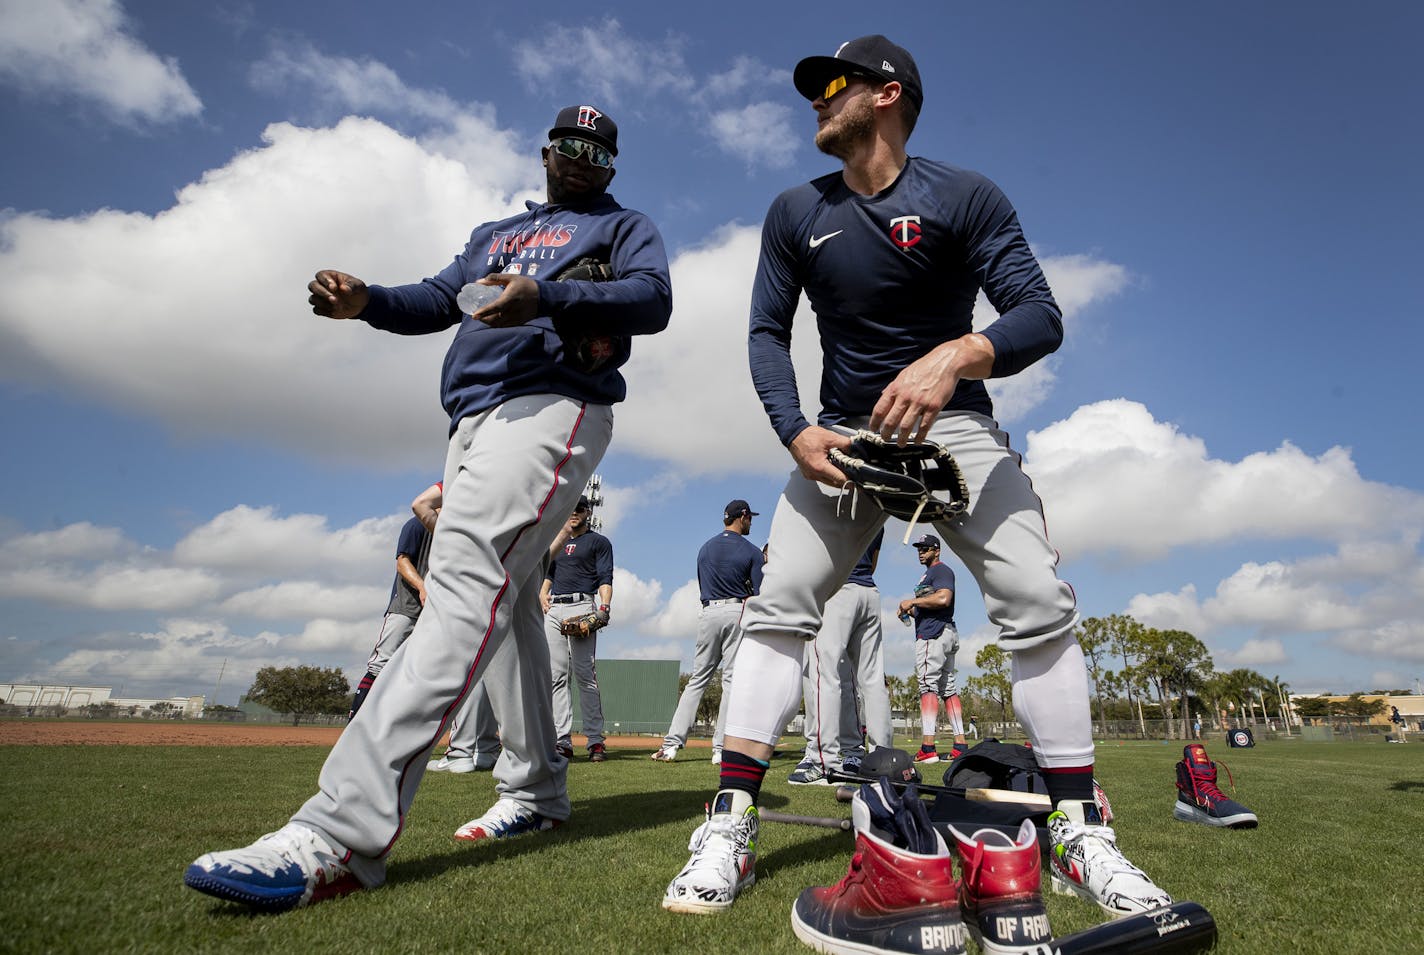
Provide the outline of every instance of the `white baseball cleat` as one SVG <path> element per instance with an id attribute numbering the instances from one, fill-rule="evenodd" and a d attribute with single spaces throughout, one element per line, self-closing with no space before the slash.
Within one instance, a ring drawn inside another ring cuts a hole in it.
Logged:
<path id="1" fill-rule="evenodd" d="M 730 908 L 738 893 L 755 883 L 756 840 L 759 826 L 759 814 L 748 793 L 734 790 L 722 790 L 715 796 L 706 821 L 695 830 L 689 843 L 690 860 L 668 886 L 661 906 L 669 911 L 693 914 L 714 914 Z"/>
<path id="2" fill-rule="evenodd" d="M 1115 919 L 1137 914 L 1172 904 L 1171 896 L 1153 883 L 1143 871 L 1128 861 L 1116 844 L 1116 833 L 1103 823 L 1094 802 L 1063 800 L 1047 819 L 1051 842 L 1051 869 L 1053 890 L 1059 894 L 1075 894 L 1097 905 Z"/>

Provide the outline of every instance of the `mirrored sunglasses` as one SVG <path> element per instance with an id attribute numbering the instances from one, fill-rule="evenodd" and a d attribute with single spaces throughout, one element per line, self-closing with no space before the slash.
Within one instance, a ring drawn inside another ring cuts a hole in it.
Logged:
<path id="1" fill-rule="evenodd" d="M 827 101 L 844 89 L 854 80 L 869 78 L 864 74 L 852 72 L 847 74 L 841 75 L 829 81 L 826 86 L 821 98 Z"/>
<path id="2" fill-rule="evenodd" d="M 613 164 L 613 154 L 604 147 L 583 140 L 570 137 L 565 137 L 550 142 L 549 147 L 568 159 L 576 159 L 587 154 L 587 161 L 594 166 L 602 168 L 611 168 Z"/>

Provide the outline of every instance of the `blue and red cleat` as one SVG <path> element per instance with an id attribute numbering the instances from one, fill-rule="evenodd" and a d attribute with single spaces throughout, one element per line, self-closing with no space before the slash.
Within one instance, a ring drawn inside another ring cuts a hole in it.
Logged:
<path id="1" fill-rule="evenodd" d="M 1207 756 L 1203 745 L 1194 743 L 1184 747 L 1184 758 L 1176 764 L 1177 779 L 1176 784 L 1178 791 L 1173 813 L 1176 819 L 1212 826 L 1234 828 L 1255 828 L 1258 824 L 1257 816 L 1241 804 L 1229 798 L 1218 788 L 1216 765 Z"/>

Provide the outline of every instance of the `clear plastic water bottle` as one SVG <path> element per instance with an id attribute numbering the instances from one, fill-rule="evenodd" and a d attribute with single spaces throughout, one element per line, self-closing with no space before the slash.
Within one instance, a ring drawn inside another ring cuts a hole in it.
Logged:
<path id="1" fill-rule="evenodd" d="M 496 285 L 484 285 L 476 283 L 468 283 L 462 287 L 457 296 L 457 303 L 463 313 L 472 315 L 476 311 L 497 299 L 503 293 L 503 287 Z"/>

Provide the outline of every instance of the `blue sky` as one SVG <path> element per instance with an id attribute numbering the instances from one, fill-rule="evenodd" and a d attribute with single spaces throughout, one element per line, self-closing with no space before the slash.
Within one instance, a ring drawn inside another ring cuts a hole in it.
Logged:
<path id="1" fill-rule="evenodd" d="M 990 389 L 1047 505 L 1049 527 L 1086 616 L 1122 612 L 1201 636 L 1222 668 L 1248 665 L 1304 691 L 1413 686 L 1424 673 L 1424 493 L 1417 423 L 1423 142 L 1416 47 L 1424 16 L 1410 4 L 910 3 L 882 21 L 864 4 L 825 2 L 809 17 L 764 4 L 613 3 L 602 16 L 581 5 L 53 1 L 0 1 L 0 379 L 0 679 L 112 684 L 124 695 L 204 694 L 231 705 L 260 666 L 316 662 L 358 677 L 385 608 L 397 533 L 411 498 L 439 475 L 447 423 L 438 405 L 437 373 L 448 335 L 406 339 L 310 316 L 304 285 L 317 268 L 336 267 L 386 285 L 418 280 L 441 269 L 475 226 L 541 195 L 537 148 L 558 107 L 591 101 L 621 124 L 616 198 L 658 222 L 672 257 L 675 309 L 669 331 L 637 342 L 607 459 L 602 516 L 618 562 L 614 625 L 600 636 L 601 657 L 692 659 L 694 555 L 734 496 L 763 512 L 751 535 L 760 544 L 789 464 L 762 415 L 745 371 L 745 321 L 761 217 L 779 190 L 835 168 L 810 145 L 814 114 L 789 83 L 795 61 L 863 33 L 884 32 L 916 54 L 927 96 L 910 152 L 984 171 L 1011 196 L 1066 314 L 1067 342 L 1053 358 Z M 920 570 L 894 524 L 877 576 L 887 603 L 911 590 Z M 977 592 L 961 570 L 962 668 L 991 636 Z M 815 394 L 815 329 L 806 313 L 795 344 L 803 394 Z M 910 672 L 910 641 L 889 619 L 889 669 Z"/>

